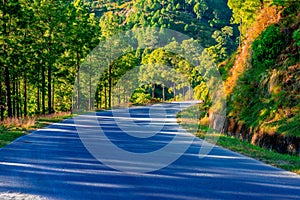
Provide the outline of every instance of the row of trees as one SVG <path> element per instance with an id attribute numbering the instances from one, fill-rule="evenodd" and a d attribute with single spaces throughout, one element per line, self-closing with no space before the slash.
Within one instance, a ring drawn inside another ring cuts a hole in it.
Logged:
<path id="1" fill-rule="evenodd" d="M 171 0 L 162 1 L 152 0 L 146 2 L 140 0 L 124 2 L 119 1 L 114 4 L 97 4 L 95 10 L 109 10 L 103 13 L 101 20 L 102 35 L 109 37 L 117 33 L 121 30 L 129 30 L 138 27 L 146 27 L 169 28 L 186 34 L 192 38 L 206 49 L 209 54 L 203 54 L 204 60 L 210 55 L 215 63 L 225 60 L 236 48 L 237 44 L 236 40 L 238 32 L 237 27 L 230 24 L 231 12 L 227 6 L 227 1 L 221 0 L 213 1 L 207 0 L 189 0 L 185 1 Z M 203 91 L 207 93 L 207 89 L 204 84 L 200 84 L 203 80 L 195 68 L 200 66 L 193 66 L 185 60 L 169 52 L 162 49 L 149 49 L 139 49 L 113 63 L 102 77 L 97 92 L 96 101 L 99 108 L 103 107 L 106 108 L 111 107 L 113 98 L 111 96 L 112 87 L 118 83 L 119 78 L 125 74 L 124 70 L 131 70 L 134 66 L 141 65 L 147 65 L 147 67 L 141 67 L 139 80 L 142 85 L 132 99 L 133 103 L 138 103 L 155 98 L 163 100 L 170 99 L 177 99 L 176 90 L 180 91 L 186 86 L 190 91 L 198 85 L 195 93 L 200 98 L 209 95 L 202 95 Z M 169 66 L 185 76 L 190 81 L 190 85 L 176 85 L 165 87 L 164 83 L 156 84 L 150 84 L 146 82 L 156 76 L 162 76 L 165 81 L 174 79 L 171 74 L 162 69 L 165 65 Z M 158 44 L 166 43 L 166 48 L 177 48 L 176 45 L 184 45 L 179 47 L 193 52 L 188 40 L 182 44 L 176 44 L 176 41 L 156 41 Z M 199 63 L 201 55 L 193 55 Z M 150 41 L 155 42 L 155 38 L 146 38 Z M 201 67 L 204 68 L 207 63 L 203 62 Z M 131 98 L 123 95 L 125 100 Z M 125 95 L 125 90 L 120 89 Z M 160 75 L 158 71 L 164 71 Z M 116 101 L 121 103 L 121 100 Z M 129 64 L 134 63 L 134 65 Z"/>
<path id="2" fill-rule="evenodd" d="M 72 109 L 72 100 L 79 102 L 79 99 L 72 99 L 73 86 L 76 78 L 79 86 L 79 71 L 81 63 L 91 51 L 99 42 L 107 39 L 121 31 L 128 30 L 138 27 L 150 26 L 173 29 L 184 33 L 192 37 L 203 46 L 207 47 L 215 62 L 220 62 L 233 52 L 236 46 L 236 38 L 238 33 L 235 26 L 230 25 L 231 12 L 226 5 L 227 0 L 218 0 L 217 4 L 211 0 L 187 0 L 183 1 L 173 0 L 160 1 L 154 0 L 147 1 L 137 0 L 133 1 L 123 0 L 96 0 L 92 1 L 76 0 L 72 1 L 64 0 L 3 0 L 0 5 L 1 9 L 0 17 L 1 46 L 2 52 L 0 60 L 0 113 L 1 119 L 8 117 L 52 113 L 56 111 L 66 111 Z M 95 106 L 90 103 L 89 107 L 108 108 L 112 106 L 112 97 L 113 87 L 124 74 L 135 66 L 152 62 L 163 63 L 171 65 L 177 70 L 186 75 L 191 84 L 187 87 L 194 88 L 201 83 L 200 77 L 190 65 L 183 60 L 165 51 L 150 49 L 138 49 L 115 60 L 107 66 L 107 70 L 100 78 L 97 88 Z M 79 98 L 80 94 L 86 92 L 83 88 L 77 87 L 75 98 Z M 172 98 L 176 98 L 176 89 L 169 88 L 169 93 L 174 92 Z M 167 94 L 161 92 L 161 98 L 166 99 Z M 170 45 L 175 45 L 174 41 L 169 41 Z M 163 89 L 168 89 L 163 86 L 158 86 Z"/>
<path id="3" fill-rule="evenodd" d="M 70 110 L 71 101 L 70 96 L 75 75 L 79 68 L 81 60 L 98 42 L 98 21 L 83 2 L 79 0 L 73 2 L 56 0 L 52 1 L 28 0 L 12 0 L 10 1 L 4 0 L 1 6 L 1 44 L 3 53 L 1 57 L 0 95 L 1 119 L 5 116 L 23 116 L 42 113 L 53 113 L 54 109 L 61 110 Z"/>

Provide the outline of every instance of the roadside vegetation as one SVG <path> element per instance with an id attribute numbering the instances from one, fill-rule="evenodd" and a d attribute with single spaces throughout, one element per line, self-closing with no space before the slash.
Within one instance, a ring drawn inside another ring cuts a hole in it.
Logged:
<path id="1" fill-rule="evenodd" d="M 0 125 L 0 148 L 4 147 L 5 146 L 14 140 L 31 132 L 38 129 L 43 128 L 51 124 L 59 122 L 67 118 L 72 117 L 72 114 L 69 112 L 60 112 L 62 113 L 58 113 L 49 115 L 43 115 L 36 117 L 16 118 L 8 118 L 1 122 Z"/>
<path id="2" fill-rule="evenodd" d="M 276 167 L 278 167 L 295 173 L 300 174 L 300 157 L 296 155 L 283 154 L 254 145 L 248 142 L 225 134 L 218 133 L 209 134 L 209 140 L 217 141 L 217 145 L 218 145 L 231 150 L 253 158 Z M 189 116 L 193 116 L 193 112 L 203 110 L 202 105 L 197 105 L 188 108 L 183 111 L 177 115 L 177 119 L 183 128 L 191 132 L 201 139 L 204 139 L 209 129 L 209 123 L 206 118 L 198 120 L 194 118 L 189 118 Z M 186 118 L 182 118 L 183 115 Z M 197 129 L 194 129 L 196 125 Z"/>

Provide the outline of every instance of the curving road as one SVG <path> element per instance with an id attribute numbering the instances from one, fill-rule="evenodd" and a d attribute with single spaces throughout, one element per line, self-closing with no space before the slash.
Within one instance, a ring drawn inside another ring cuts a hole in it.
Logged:
<path id="1" fill-rule="evenodd" d="M 133 135 L 124 133 L 128 130 L 120 129 L 119 124 L 123 124 L 126 129 L 126 119 L 125 110 L 117 110 L 114 114 L 110 111 L 101 112 L 96 115 L 86 115 L 82 118 L 70 119 L 52 125 L 45 129 L 36 131 L 17 140 L 0 150 L 0 199 L 13 198 L 13 195 L 31 198 L 64 199 L 192 199 L 300 199 L 300 176 L 278 169 L 255 160 L 216 146 L 203 158 L 199 158 L 199 150 L 204 142 L 185 132 L 175 123 L 175 115 L 178 110 L 178 104 L 164 104 L 155 110 L 165 109 L 168 120 L 159 118 L 158 112 L 150 113 L 152 119 L 158 119 L 150 121 L 149 107 L 130 108 L 130 118 L 137 125 L 144 128 L 132 129 Z M 77 133 L 76 126 L 80 131 L 87 130 L 89 142 L 94 141 L 94 145 L 102 139 L 101 148 L 96 147 L 89 149 L 88 144 L 82 142 L 84 135 Z M 159 162 L 151 161 L 151 152 L 157 152 L 171 143 L 179 148 L 161 152 L 161 157 L 156 157 Z M 102 134 L 101 138 L 92 136 L 94 124 L 89 122 L 88 117 L 95 119 L 101 125 Z M 110 148 L 107 144 L 114 145 L 125 152 L 132 152 L 119 157 L 112 151 L 104 151 Z M 158 134 L 150 136 L 147 130 L 163 124 Z M 134 158 L 130 155 L 144 155 L 147 159 L 141 162 L 139 157 Z M 175 154 L 178 158 L 172 163 L 164 167 L 166 160 L 173 160 Z M 178 141 L 173 140 L 177 135 L 181 135 Z M 155 167 L 159 170 L 152 171 Z M 185 145 L 192 141 L 191 145 Z M 93 155 L 88 151 L 86 145 Z M 105 143 L 108 139 L 110 143 Z M 103 152 L 99 153 L 100 148 Z M 179 153 L 184 150 L 183 154 Z"/>

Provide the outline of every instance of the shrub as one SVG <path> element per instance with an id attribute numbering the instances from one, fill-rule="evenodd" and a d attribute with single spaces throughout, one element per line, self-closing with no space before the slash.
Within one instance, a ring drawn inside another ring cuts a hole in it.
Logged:
<path id="1" fill-rule="evenodd" d="M 256 67 L 263 67 L 268 68 L 272 67 L 275 63 L 278 56 L 283 49 L 284 45 L 283 38 L 280 32 L 280 28 L 273 24 L 272 24 L 264 31 L 262 33 L 253 43 L 252 46 L 253 54 L 252 59 L 253 57 L 253 66 Z"/>
<path id="2" fill-rule="evenodd" d="M 145 89 L 141 88 L 138 88 L 133 94 L 130 100 L 133 104 L 146 104 L 150 102 L 151 101 L 151 97 L 150 94 L 146 93 Z"/>
<path id="3" fill-rule="evenodd" d="M 299 29 L 295 31 L 294 30 L 293 36 L 294 44 L 299 47 L 300 47 L 300 29 Z"/>

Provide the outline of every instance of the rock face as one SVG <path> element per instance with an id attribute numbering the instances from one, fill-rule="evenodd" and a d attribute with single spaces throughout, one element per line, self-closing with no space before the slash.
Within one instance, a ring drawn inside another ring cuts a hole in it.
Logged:
<path id="1" fill-rule="evenodd" d="M 228 135 L 250 142 L 252 144 L 281 153 L 286 153 L 300 156 L 300 137 L 292 136 L 285 136 L 281 134 L 273 133 L 272 134 L 263 132 L 257 128 L 256 129 L 248 128 L 243 124 L 235 121 L 234 119 L 230 118 L 228 118 L 225 123 L 224 132 Z"/>

